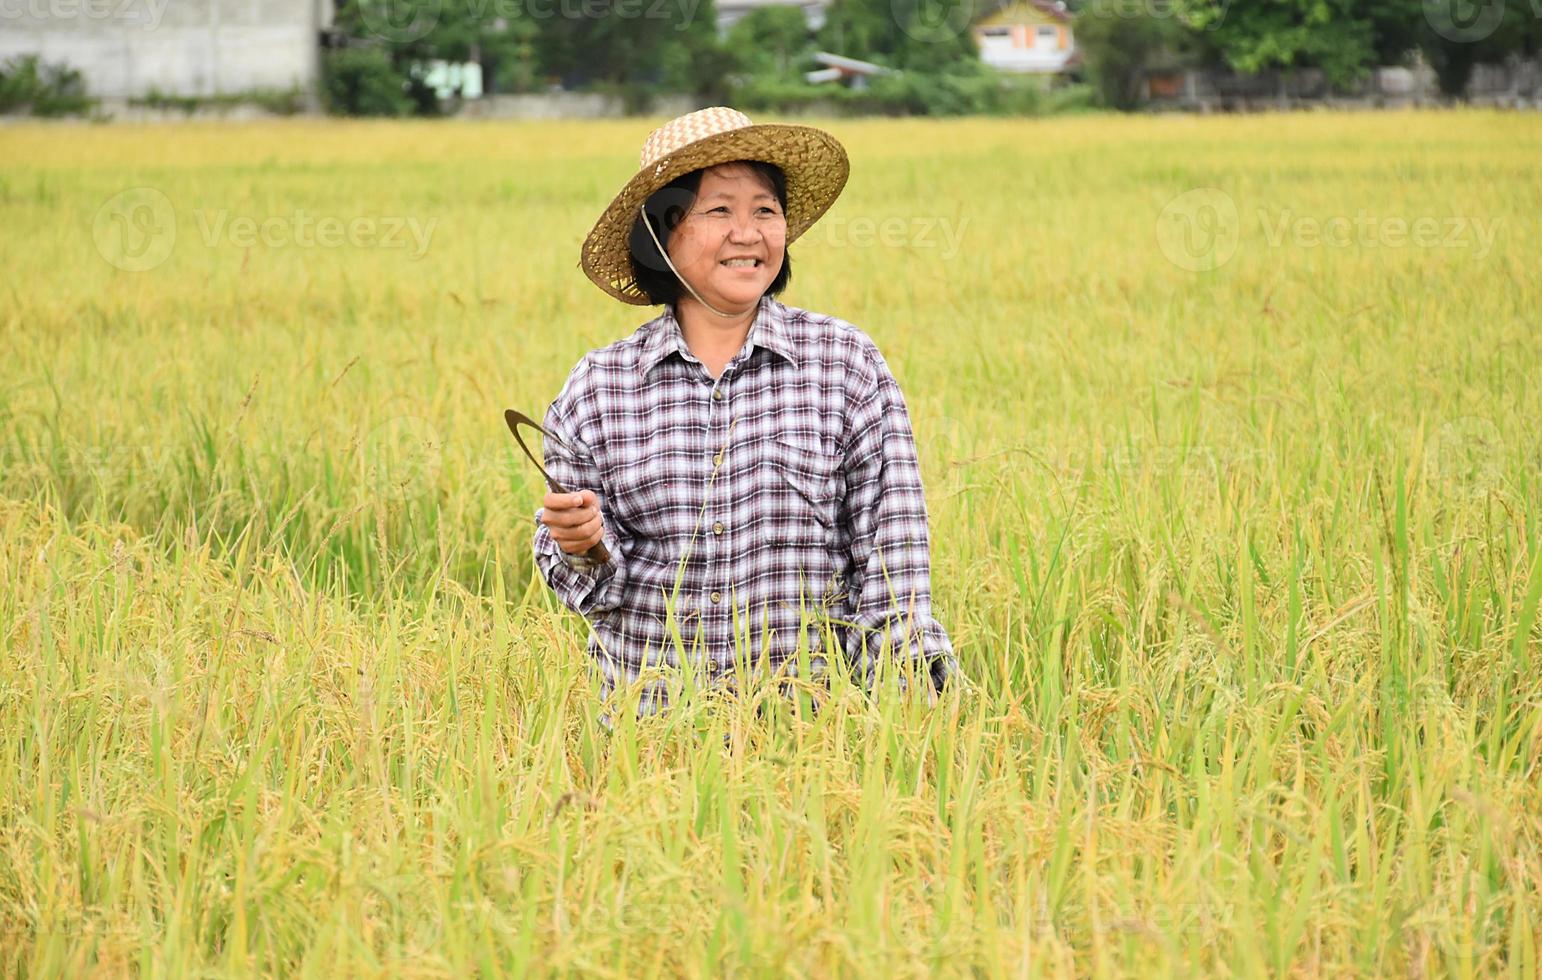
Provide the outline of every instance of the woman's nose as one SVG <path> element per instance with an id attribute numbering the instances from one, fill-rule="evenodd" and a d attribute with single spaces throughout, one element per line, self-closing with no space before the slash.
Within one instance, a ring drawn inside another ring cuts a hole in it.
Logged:
<path id="1" fill-rule="evenodd" d="M 734 216 L 730 221 L 729 238 L 734 241 L 755 241 L 759 236 L 759 229 L 754 220 L 753 216 Z"/>

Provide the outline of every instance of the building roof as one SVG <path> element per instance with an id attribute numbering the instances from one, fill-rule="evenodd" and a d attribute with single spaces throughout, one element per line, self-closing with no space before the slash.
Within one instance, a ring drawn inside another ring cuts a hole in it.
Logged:
<path id="1" fill-rule="evenodd" d="M 990 0 L 982 7 L 980 16 L 976 18 L 976 24 L 1019 5 L 1029 7 L 1057 23 L 1070 24 L 1073 19 L 1062 0 L 1009 0 Z"/>
<path id="2" fill-rule="evenodd" d="M 879 75 L 894 74 L 895 70 L 870 62 L 821 51 L 816 53 L 812 58 L 816 63 L 848 73 L 863 75 Z"/>

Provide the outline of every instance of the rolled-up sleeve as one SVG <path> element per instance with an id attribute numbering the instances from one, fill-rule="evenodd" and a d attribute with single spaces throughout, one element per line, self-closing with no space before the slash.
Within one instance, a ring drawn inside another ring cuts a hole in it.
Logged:
<path id="1" fill-rule="evenodd" d="M 871 376 L 865 380 L 850 419 L 851 440 L 846 453 L 847 513 L 850 524 L 855 611 L 854 626 L 846 635 L 846 654 L 864 684 L 871 686 L 879 657 L 923 661 L 937 690 L 960 672 L 947 630 L 932 616 L 928 519 L 925 497 L 911 424 L 901 389 L 881 356 L 874 350 L 870 356 Z"/>
<path id="2" fill-rule="evenodd" d="M 563 551 L 541 519 L 544 507 L 535 510 L 536 531 L 533 537 L 534 559 L 546 582 L 566 607 L 588 618 L 617 609 L 625 586 L 623 550 L 608 514 L 600 473 L 585 437 L 593 431 L 586 429 L 584 385 L 587 363 L 581 360 L 544 416 L 543 426 L 567 445 L 544 439 L 543 465 L 552 478 L 569 491 L 591 490 L 595 493 L 605 527 L 603 541 L 609 553 L 608 560 L 597 565 Z"/>

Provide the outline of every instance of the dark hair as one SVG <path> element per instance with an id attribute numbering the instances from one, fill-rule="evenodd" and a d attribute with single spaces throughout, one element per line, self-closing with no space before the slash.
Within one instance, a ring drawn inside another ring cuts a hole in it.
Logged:
<path id="1" fill-rule="evenodd" d="M 643 224 L 640 214 L 633 222 L 629 237 L 629 262 L 635 283 L 653 305 L 674 305 L 684 291 L 684 287 L 665 261 Z M 644 210 L 666 254 L 672 232 L 683 220 L 696 198 L 704 170 L 699 168 L 676 178 L 650 196 L 644 205 Z M 762 161 L 745 160 L 736 162 L 746 165 L 768 180 L 785 215 L 787 205 L 786 179 L 781 167 Z M 774 296 L 784 290 L 791 278 L 791 259 L 785 247 L 781 268 L 763 295 Z"/>

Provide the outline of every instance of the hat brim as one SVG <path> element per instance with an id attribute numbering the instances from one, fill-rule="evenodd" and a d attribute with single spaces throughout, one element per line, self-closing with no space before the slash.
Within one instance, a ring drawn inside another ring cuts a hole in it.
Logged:
<path id="1" fill-rule="evenodd" d="M 756 124 L 712 135 L 683 146 L 635 174 L 605 210 L 583 243 L 580 264 L 587 277 L 611 296 L 631 305 L 650 305 L 651 301 L 636 283 L 629 257 L 628 240 L 641 206 L 655 192 L 686 172 L 745 159 L 772 163 L 782 170 L 787 180 L 787 241 L 789 245 L 811 227 L 837 199 L 849 176 L 849 160 L 843 147 L 832 135 L 817 128 L 791 124 Z"/>

